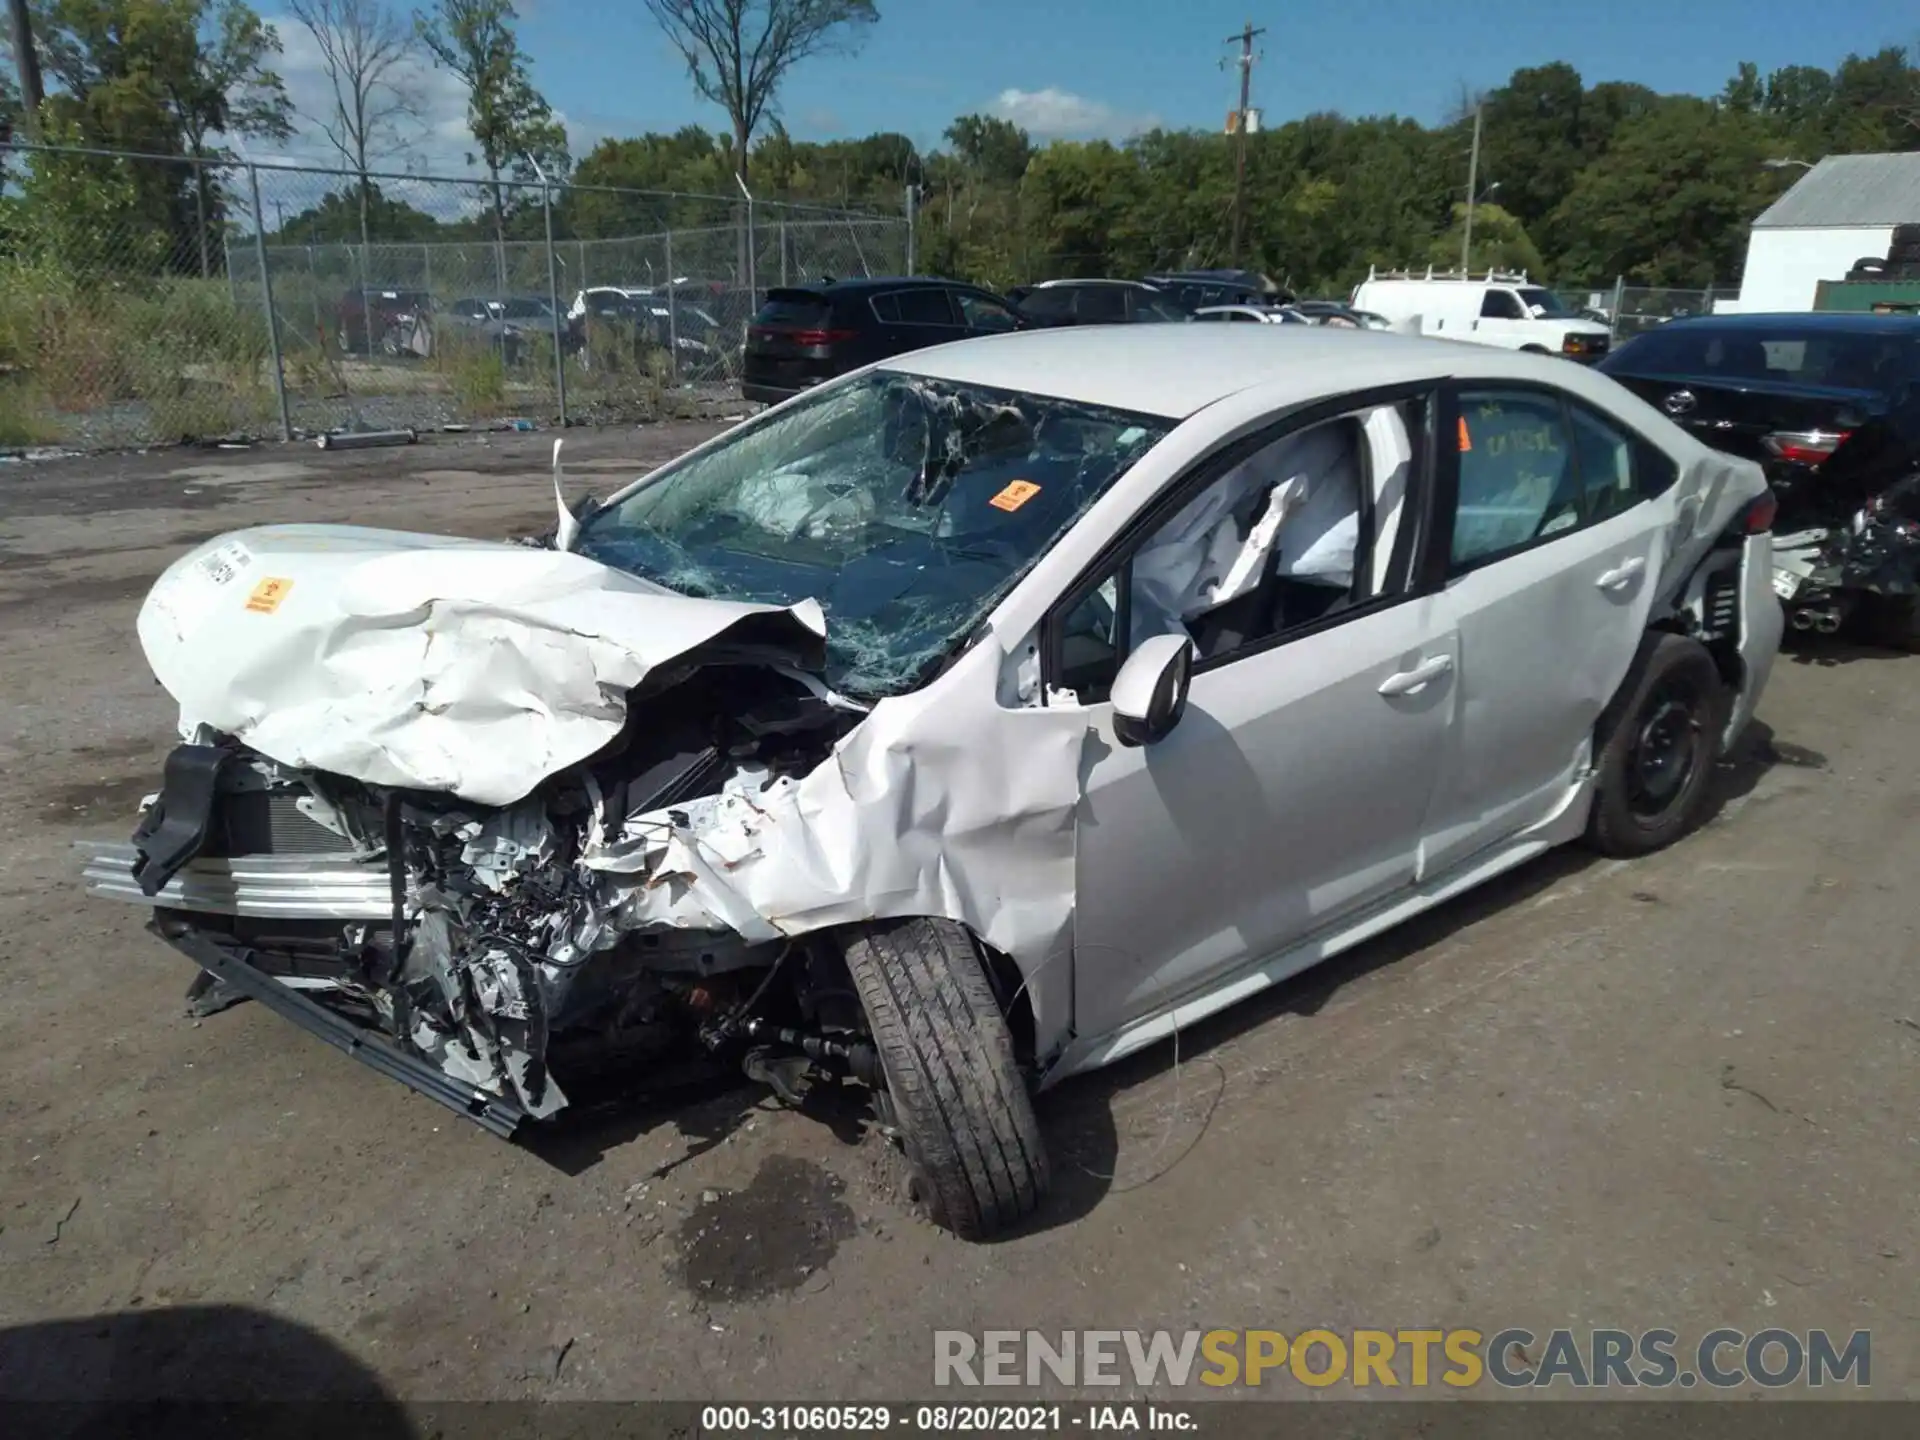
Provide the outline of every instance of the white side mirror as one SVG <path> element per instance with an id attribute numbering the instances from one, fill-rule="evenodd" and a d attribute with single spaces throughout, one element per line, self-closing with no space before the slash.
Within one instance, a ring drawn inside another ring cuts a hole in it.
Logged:
<path id="1" fill-rule="evenodd" d="M 1193 647 L 1186 634 L 1163 634 L 1149 638 L 1133 651 L 1121 668 L 1111 691 L 1116 739 L 1124 746 L 1137 747 L 1157 742 L 1172 730 L 1184 713 L 1190 687 Z"/>

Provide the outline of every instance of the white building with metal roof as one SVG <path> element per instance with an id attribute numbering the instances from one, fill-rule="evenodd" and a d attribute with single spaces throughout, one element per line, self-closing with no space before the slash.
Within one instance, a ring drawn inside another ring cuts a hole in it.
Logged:
<path id="1" fill-rule="evenodd" d="M 1813 310 L 1818 282 L 1843 279 L 1858 259 L 1887 256 L 1897 226 L 1920 224 L 1920 153 L 1876 153 L 1829 156 L 1816 164 L 1753 223 L 1738 303 L 1716 308 L 1749 312 Z"/>

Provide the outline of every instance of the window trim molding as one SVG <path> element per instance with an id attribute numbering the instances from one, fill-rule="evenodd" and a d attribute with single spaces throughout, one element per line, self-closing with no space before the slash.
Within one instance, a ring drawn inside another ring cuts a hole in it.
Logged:
<path id="1" fill-rule="evenodd" d="M 1131 651 L 1131 564 L 1141 544 L 1199 494 L 1248 457 L 1289 436 L 1320 424 L 1383 406 L 1413 402 L 1425 415 L 1424 433 L 1413 435 L 1407 494 L 1383 593 L 1309 622 L 1244 645 L 1226 654 L 1194 661 L 1193 673 L 1197 676 L 1427 595 L 1442 587 L 1426 583 L 1427 568 L 1414 563 L 1434 525 L 1435 436 L 1448 431 L 1434 419 L 1442 406 L 1447 377 L 1429 377 L 1313 401 L 1277 413 L 1266 425 L 1220 444 L 1194 460 L 1130 518 L 1049 606 L 1040 623 L 1041 693 L 1043 705 L 1063 676 L 1064 619 L 1108 579 L 1116 580 L 1115 627 L 1122 641 L 1116 653 L 1116 673 Z M 1371 445 L 1362 443 L 1360 537 L 1369 555 L 1377 533 L 1375 462 Z M 1109 703 L 1105 696 L 1082 705 Z"/>

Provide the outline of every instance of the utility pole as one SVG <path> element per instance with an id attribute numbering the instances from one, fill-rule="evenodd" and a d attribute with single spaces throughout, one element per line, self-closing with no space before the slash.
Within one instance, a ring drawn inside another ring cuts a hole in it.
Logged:
<path id="1" fill-rule="evenodd" d="M 1475 108 L 1473 138 L 1472 143 L 1462 250 L 1462 274 L 1470 274 L 1470 259 L 1475 202 L 1477 197 L 1477 171 L 1482 132 L 1483 105 L 1477 101 Z"/>
<path id="2" fill-rule="evenodd" d="M 32 31 L 28 0 L 9 0 L 13 42 L 18 70 L 23 113 L 22 126 L 30 140 L 39 140 L 39 114 L 44 95 L 43 84 Z"/>
<path id="3" fill-rule="evenodd" d="M 1248 122 L 1251 72 L 1254 63 L 1253 42 L 1256 37 L 1265 33 L 1264 28 L 1255 29 L 1249 20 L 1239 35 L 1227 37 L 1223 44 L 1240 44 L 1240 53 L 1236 60 L 1240 70 L 1239 103 L 1237 113 L 1237 135 L 1235 185 L 1232 215 L 1232 233 L 1231 254 L 1234 265 L 1242 265 L 1244 257 L 1245 196 Z"/>

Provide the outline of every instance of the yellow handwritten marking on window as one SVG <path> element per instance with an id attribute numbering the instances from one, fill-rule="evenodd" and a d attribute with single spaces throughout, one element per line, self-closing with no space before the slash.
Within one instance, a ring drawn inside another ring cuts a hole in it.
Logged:
<path id="1" fill-rule="evenodd" d="M 284 578 L 269 577 L 259 581 L 250 594 L 246 604 L 246 610 L 256 613 L 271 614 L 276 611 L 292 588 L 293 580 Z"/>
<path id="2" fill-rule="evenodd" d="M 1013 480 L 987 502 L 994 507 L 1009 512 L 1016 511 L 1041 491 L 1039 484 L 1025 480 Z"/>

